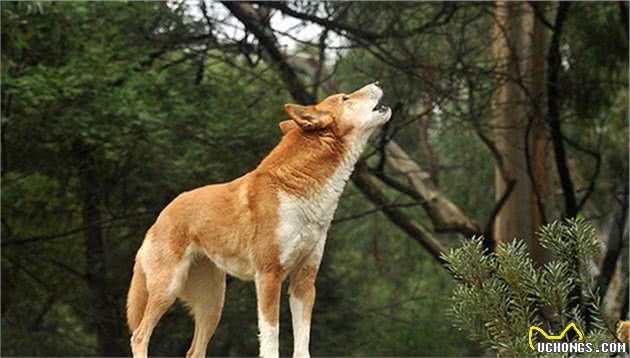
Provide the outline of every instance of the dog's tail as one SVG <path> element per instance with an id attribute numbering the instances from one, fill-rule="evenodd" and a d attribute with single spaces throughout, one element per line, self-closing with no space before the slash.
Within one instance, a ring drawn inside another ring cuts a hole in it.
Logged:
<path id="1" fill-rule="evenodd" d="M 127 322 L 131 332 L 133 332 L 139 325 L 142 320 L 147 302 L 148 296 L 148 292 L 146 284 L 146 277 L 139 260 L 136 260 L 134 266 L 132 279 L 131 281 L 127 299 Z"/>

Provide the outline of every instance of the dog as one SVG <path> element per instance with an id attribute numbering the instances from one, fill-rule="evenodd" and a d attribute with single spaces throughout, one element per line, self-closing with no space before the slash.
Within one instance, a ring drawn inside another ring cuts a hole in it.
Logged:
<path id="1" fill-rule="evenodd" d="M 391 109 L 380 103 L 383 92 L 376 81 L 350 94 L 334 94 L 316 105 L 305 106 L 286 103 L 285 109 L 290 119 L 279 123 L 283 136 L 280 142 L 260 163 L 256 169 L 230 182 L 205 186 L 181 194 L 165 207 L 147 233 L 136 256 L 127 301 L 127 320 L 132 333 L 131 348 L 134 357 L 147 357 L 150 337 L 154 328 L 163 315 L 178 297 L 189 306 L 195 322 L 194 335 L 186 357 L 205 357 L 207 346 L 218 324 L 224 302 L 226 274 L 255 282 L 257 299 L 260 352 L 261 357 L 279 357 L 279 309 L 282 281 L 289 276 L 290 307 L 293 326 L 295 357 L 308 357 L 311 315 L 315 298 L 315 281 L 322 257 L 327 233 L 344 187 L 371 134 L 391 118 Z"/>

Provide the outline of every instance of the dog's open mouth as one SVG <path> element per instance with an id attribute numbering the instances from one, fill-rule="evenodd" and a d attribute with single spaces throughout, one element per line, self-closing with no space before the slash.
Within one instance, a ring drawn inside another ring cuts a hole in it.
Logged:
<path id="1" fill-rule="evenodd" d="M 377 111 L 381 113 L 386 112 L 388 108 L 388 107 L 379 102 L 373 109 L 373 111 Z"/>

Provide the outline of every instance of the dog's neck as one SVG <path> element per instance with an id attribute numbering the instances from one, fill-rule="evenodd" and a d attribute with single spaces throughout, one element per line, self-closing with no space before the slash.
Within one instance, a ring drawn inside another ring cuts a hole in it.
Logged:
<path id="1" fill-rule="evenodd" d="M 341 137 L 305 132 L 300 129 L 294 129 L 284 135 L 281 141 L 261 163 L 256 170 L 271 175 L 278 186 L 279 190 L 291 195 L 306 198 L 317 194 L 322 190 L 333 190 L 336 194 L 337 199 L 344 187 L 370 136 L 373 131 L 356 131 Z"/>

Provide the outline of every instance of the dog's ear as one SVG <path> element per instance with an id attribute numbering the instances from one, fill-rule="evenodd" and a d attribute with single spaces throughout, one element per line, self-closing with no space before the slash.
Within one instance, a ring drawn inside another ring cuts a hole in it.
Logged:
<path id="1" fill-rule="evenodd" d="M 296 122 L 292 120 L 288 119 L 290 120 L 285 120 L 280 122 L 279 125 L 281 131 L 283 135 L 287 133 L 293 129 L 298 128 L 298 126 Z"/>
<path id="2" fill-rule="evenodd" d="M 305 106 L 294 104 L 285 104 L 285 110 L 294 122 L 304 130 L 314 130 L 324 128 L 330 125 L 333 121 L 332 115 L 328 112 L 318 110 L 313 106 Z"/>

